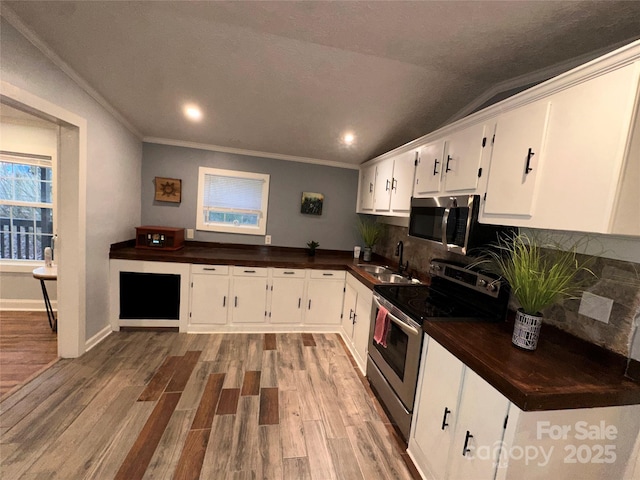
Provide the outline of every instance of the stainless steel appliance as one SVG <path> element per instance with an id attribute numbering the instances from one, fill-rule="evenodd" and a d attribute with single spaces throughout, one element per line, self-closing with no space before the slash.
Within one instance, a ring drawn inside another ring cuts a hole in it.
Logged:
<path id="1" fill-rule="evenodd" d="M 376 285 L 374 289 L 367 373 L 370 384 L 401 434 L 408 438 L 413 410 L 423 337 L 423 322 L 450 321 L 504 321 L 509 297 L 508 287 L 494 276 L 467 268 L 450 262 L 435 260 L 430 264 L 431 285 Z M 381 305 L 387 310 L 390 323 L 385 348 L 374 340 L 375 322 Z"/>
<path id="2" fill-rule="evenodd" d="M 478 222 L 478 216 L 480 205 L 480 195 L 460 195 L 455 196 L 424 198 L 412 198 L 410 215 L 409 236 L 431 241 L 442 245 L 446 250 L 464 255 L 471 249 L 482 246 L 495 241 L 498 233 L 511 230 L 507 227 L 482 224 Z"/>

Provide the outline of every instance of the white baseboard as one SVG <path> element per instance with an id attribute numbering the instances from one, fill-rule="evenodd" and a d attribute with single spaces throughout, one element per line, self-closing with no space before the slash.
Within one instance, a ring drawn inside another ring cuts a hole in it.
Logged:
<path id="1" fill-rule="evenodd" d="M 112 333 L 112 329 L 109 324 L 100 331 L 85 342 L 85 353 L 97 345 L 109 335 Z"/>
<path id="2" fill-rule="evenodd" d="M 30 299 L 0 299 L 0 311 L 45 311 L 45 305 L 43 299 L 34 300 Z M 54 311 L 57 311 L 57 300 L 51 300 Z"/>

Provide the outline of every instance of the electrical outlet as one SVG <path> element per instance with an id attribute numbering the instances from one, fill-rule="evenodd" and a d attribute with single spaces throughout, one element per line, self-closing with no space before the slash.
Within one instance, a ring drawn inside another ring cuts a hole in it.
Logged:
<path id="1" fill-rule="evenodd" d="M 613 300 L 608 298 L 599 296 L 588 292 L 583 292 L 581 302 L 579 308 L 579 314 L 586 316 L 604 323 L 609 323 L 609 320 L 613 304 Z"/>
<path id="2" fill-rule="evenodd" d="M 186 239 L 190 240 L 194 239 L 194 229 L 186 229 Z"/>
<path id="3" fill-rule="evenodd" d="M 270 245 L 271 243 L 271 235 L 265 235 L 265 245 Z"/>

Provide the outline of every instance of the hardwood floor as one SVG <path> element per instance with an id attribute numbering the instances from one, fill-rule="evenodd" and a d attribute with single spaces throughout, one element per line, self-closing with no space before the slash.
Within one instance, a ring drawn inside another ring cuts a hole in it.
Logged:
<path id="1" fill-rule="evenodd" d="M 361 375 L 357 371 L 338 334 L 233 334 L 199 335 L 164 332 L 116 332 L 84 356 L 73 360 L 62 359 L 0 404 L 0 470 L 2 478 L 21 479 L 245 479 L 411 479 L 414 475 L 405 464 L 406 455 L 395 433 Z"/>
<path id="2" fill-rule="evenodd" d="M 57 335 L 51 331 L 45 312 L 0 311 L 0 399 L 6 396 L 57 360 Z"/>

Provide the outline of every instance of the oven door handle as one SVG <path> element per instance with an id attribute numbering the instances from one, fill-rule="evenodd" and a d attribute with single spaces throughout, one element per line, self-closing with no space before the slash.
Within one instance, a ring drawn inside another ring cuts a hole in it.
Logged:
<path id="1" fill-rule="evenodd" d="M 388 311 L 388 316 L 391 321 L 397 325 L 404 332 L 410 335 L 419 336 L 421 332 L 416 328 L 412 326 L 407 324 L 393 315 Z M 380 303 L 377 298 L 373 297 L 374 301 L 379 308 L 382 307 L 384 308 Z"/>

